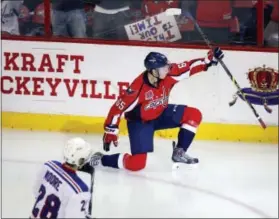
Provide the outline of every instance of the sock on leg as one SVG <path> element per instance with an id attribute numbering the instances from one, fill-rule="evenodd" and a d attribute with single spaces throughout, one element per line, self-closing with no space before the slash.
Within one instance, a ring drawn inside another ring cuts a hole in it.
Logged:
<path id="1" fill-rule="evenodd" d="M 183 148 L 185 150 L 183 151 L 187 151 L 193 140 L 195 136 L 195 133 L 183 128 L 181 128 L 178 135 L 178 142 L 177 147 Z"/>

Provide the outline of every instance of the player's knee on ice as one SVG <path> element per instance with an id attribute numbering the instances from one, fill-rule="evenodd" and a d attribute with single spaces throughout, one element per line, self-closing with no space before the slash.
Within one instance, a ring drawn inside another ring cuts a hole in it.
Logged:
<path id="1" fill-rule="evenodd" d="M 144 169 L 146 165 L 147 158 L 147 154 L 145 153 L 143 154 L 139 154 L 133 155 L 125 154 L 123 160 L 123 164 L 126 170 L 127 169 L 133 171 L 138 171 Z"/>

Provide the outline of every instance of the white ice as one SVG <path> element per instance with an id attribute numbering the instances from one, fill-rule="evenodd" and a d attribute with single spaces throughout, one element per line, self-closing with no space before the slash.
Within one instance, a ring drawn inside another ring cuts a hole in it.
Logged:
<path id="1" fill-rule="evenodd" d="M 146 169 L 140 172 L 131 172 L 106 168 L 98 168 L 95 179 L 93 203 L 93 216 L 98 218 L 119 217 L 123 218 L 134 217 L 163 217 L 167 218 L 188 217 L 250 217 L 259 218 L 278 217 L 278 146 L 266 144 L 231 143 L 211 141 L 195 141 L 189 151 L 191 155 L 197 156 L 200 160 L 200 164 L 196 166 L 181 165 L 176 170 L 170 159 L 172 149 L 171 140 L 155 139 L 155 152 L 148 155 L 148 161 Z M 32 188 L 36 174 L 43 162 L 54 159 L 61 159 L 63 143 L 72 136 L 80 136 L 87 140 L 98 150 L 102 149 L 101 136 L 59 133 L 2 130 L 2 218 L 28 218 L 34 203 Z M 127 137 L 122 137 L 118 148 L 113 147 L 110 153 L 121 152 L 129 152 L 129 142 Z"/>

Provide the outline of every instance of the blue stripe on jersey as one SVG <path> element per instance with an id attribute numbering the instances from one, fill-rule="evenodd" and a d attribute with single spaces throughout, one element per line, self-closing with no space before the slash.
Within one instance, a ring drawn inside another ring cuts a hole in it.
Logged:
<path id="1" fill-rule="evenodd" d="M 67 171 L 62 168 L 62 164 L 60 162 L 56 161 L 50 161 L 56 164 L 58 166 L 64 171 L 79 185 L 80 189 L 84 192 L 88 192 L 89 190 L 88 186 L 84 183 L 82 179 L 75 173 L 73 172 Z"/>
<path id="2" fill-rule="evenodd" d="M 59 175 L 65 182 L 67 182 L 70 187 L 74 190 L 77 195 L 78 193 L 77 189 L 75 189 L 75 188 L 72 184 L 72 183 L 67 180 L 63 175 L 53 168 L 50 164 L 46 163 L 45 164 L 45 165 L 52 169 L 55 173 Z"/>

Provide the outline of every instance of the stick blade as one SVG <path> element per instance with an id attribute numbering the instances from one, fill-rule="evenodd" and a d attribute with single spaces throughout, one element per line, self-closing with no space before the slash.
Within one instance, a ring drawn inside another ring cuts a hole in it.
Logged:
<path id="1" fill-rule="evenodd" d="M 168 8 L 168 10 L 167 8 L 165 12 L 167 16 L 180 15 L 181 15 L 181 11 L 182 12 L 180 8 Z"/>

